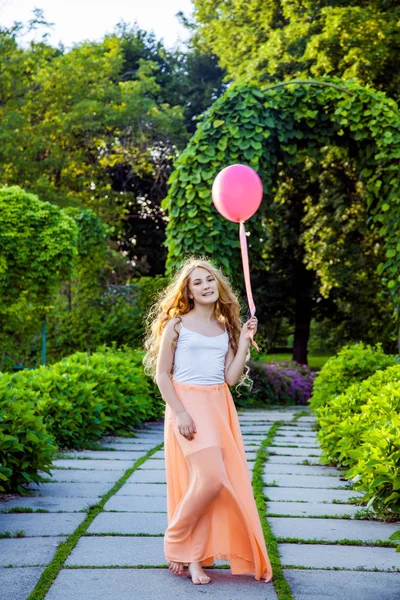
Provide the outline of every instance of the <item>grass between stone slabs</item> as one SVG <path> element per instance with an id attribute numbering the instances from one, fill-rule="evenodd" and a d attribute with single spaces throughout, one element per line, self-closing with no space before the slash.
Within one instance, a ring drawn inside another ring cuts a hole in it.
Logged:
<path id="1" fill-rule="evenodd" d="M 0 513 L 0 514 L 17 513 L 47 513 L 51 512 L 47 509 L 34 509 L 27 507 L 15 507 L 7 509 L 6 509 Z M 53 511 L 56 512 L 65 512 L 63 511 Z"/>
<path id="2" fill-rule="evenodd" d="M 355 568 L 343 567 L 320 567 L 316 568 L 311 566 L 291 565 L 289 564 L 284 566 L 284 570 L 290 569 L 290 570 L 294 569 L 301 570 L 311 570 L 318 571 L 322 570 L 331 571 L 345 571 L 350 572 L 354 571 L 373 572 L 378 572 L 382 573 L 391 572 L 400 572 L 400 569 L 395 567 L 386 569 L 381 569 L 376 567 L 374 568 L 367 568 L 360 566 Z"/>
<path id="3" fill-rule="evenodd" d="M 277 543 L 294 543 L 298 544 L 319 545 L 340 545 L 351 546 L 374 547 L 397 547 L 398 544 L 395 542 L 384 540 L 366 541 L 354 540 L 345 538 L 340 540 L 332 541 L 321 539 L 307 539 L 292 537 L 281 537 L 277 536 L 276 539 Z"/>
<path id="4" fill-rule="evenodd" d="M 122 476 L 114 485 L 96 504 L 89 506 L 87 517 L 67 539 L 59 544 L 55 554 L 51 562 L 46 566 L 39 579 L 35 587 L 27 599 L 28 600 L 43 600 L 71 552 L 81 537 L 95 518 L 102 510 L 106 502 L 121 488 L 132 473 L 144 462 L 163 447 L 163 442 L 150 450 L 147 454 L 135 461 L 132 467 L 128 468 Z"/>
<path id="5" fill-rule="evenodd" d="M 302 519 L 315 518 L 328 519 L 326 518 L 333 519 L 344 519 L 351 520 L 352 516 L 348 514 L 340 515 L 299 515 L 285 514 L 279 513 L 267 512 L 267 517 L 288 518 L 297 518 Z"/>

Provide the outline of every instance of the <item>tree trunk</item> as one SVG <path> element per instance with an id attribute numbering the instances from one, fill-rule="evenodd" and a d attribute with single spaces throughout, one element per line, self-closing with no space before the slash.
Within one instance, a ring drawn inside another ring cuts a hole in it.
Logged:
<path id="1" fill-rule="evenodd" d="M 312 314 L 312 301 L 313 273 L 305 268 L 303 263 L 299 262 L 296 269 L 295 286 L 295 326 L 293 350 L 293 355 L 292 359 L 303 364 L 308 365 L 307 349 L 309 337 Z"/>

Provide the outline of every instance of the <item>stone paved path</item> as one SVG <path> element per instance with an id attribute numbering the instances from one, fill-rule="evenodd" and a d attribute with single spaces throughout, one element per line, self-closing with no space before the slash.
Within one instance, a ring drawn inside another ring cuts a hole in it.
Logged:
<path id="1" fill-rule="evenodd" d="M 253 468 L 256 451 L 274 422 L 283 421 L 276 434 L 264 472 L 268 522 L 277 540 L 285 577 L 290 585 L 295 600 L 339 599 L 344 600 L 394 600 L 400 598 L 400 575 L 392 570 L 400 570 L 400 555 L 392 548 L 371 546 L 379 540 L 386 540 L 400 525 L 355 519 L 358 507 L 348 502 L 355 495 L 340 478 L 340 471 L 319 464 L 320 453 L 313 428 L 314 420 L 310 415 L 291 422 L 299 407 L 279 410 L 248 410 L 239 415 L 250 472 Z M 163 451 L 158 451 L 142 464 L 107 502 L 73 549 L 46 596 L 46 600 L 77 600 L 134 599 L 149 600 L 167 595 L 179 600 L 188 598 L 188 594 L 201 593 L 218 600 L 255 599 L 277 600 L 273 585 L 255 581 L 253 576 L 231 576 L 229 568 L 209 570 L 214 582 L 206 586 L 193 586 L 187 577 L 175 577 L 166 567 L 163 554 L 163 534 L 167 526 L 165 473 Z M 0 503 L 0 533 L 23 530 L 26 537 L 0 538 L 0 597 L 4 600 L 27 600 L 45 567 L 52 559 L 59 543 L 75 530 L 86 517 L 85 509 L 99 500 L 137 460 L 163 441 L 163 422 L 145 424 L 136 438 L 103 438 L 102 445 L 115 450 L 69 452 L 68 457 L 54 461 L 53 482 L 31 487 L 34 496 Z M 5 513 L 11 507 L 46 509 L 45 513 Z M 366 546 L 338 545 L 344 540 L 359 540 Z M 224 566 L 224 561 L 216 561 L 217 566 Z"/>

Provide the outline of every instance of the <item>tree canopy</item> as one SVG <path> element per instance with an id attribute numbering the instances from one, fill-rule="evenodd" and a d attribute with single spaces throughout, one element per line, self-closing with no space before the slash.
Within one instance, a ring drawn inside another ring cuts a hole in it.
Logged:
<path id="1" fill-rule="evenodd" d="M 75 222 L 58 207 L 48 202 L 41 201 L 38 197 L 15 186 L 0 188 L 0 314 L 3 321 L 18 315 L 22 311 L 26 320 L 38 313 L 44 315 L 49 308 L 55 291 L 62 281 L 71 275 L 77 251 L 78 230 Z"/>
<path id="2" fill-rule="evenodd" d="M 0 30 L 0 61 L 8 67 L 0 72 L 0 177 L 3 184 L 12 185 L 16 184 L 37 194 L 43 199 L 59 205 L 90 208 L 113 228 L 109 234 L 130 262 L 132 273 L 163 273 L 166 254 L 155 252 L 165 238 L 166 217 L 160 207 L 173 159 L 187 142 L 195 126 L 194 118 L 210 104 L 222 88 L 222 73 L 213 57 L 195 52 L 168 52 L 154 36 L 138 28 L 122 23 L 100 42 L 84 42 L 67 51 L 49 46 L 45 41 L 22 47 L 20 26 Z"/>
<path id="3" fill-rule="evenodd" d="M 386 92 L 398 101 L 400 97 L 400 73 L 398 67 L 398 58 L 400 43 L 400 6 L 397 0 L 274 0 L 228 0 L 194 0 L 195 37 L 200 47 L 205 47 L 217 55 L 230 80 L 252 82 L 262 84 L 302 77 L 337 76 L 345 80 L 350 79 Z"/>

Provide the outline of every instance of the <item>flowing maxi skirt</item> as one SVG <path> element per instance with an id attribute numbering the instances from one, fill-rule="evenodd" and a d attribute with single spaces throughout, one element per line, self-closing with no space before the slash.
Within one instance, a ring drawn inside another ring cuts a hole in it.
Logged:
<path id="1" fill-rule="evenodd" d="M 266 583 L 272 579 L 272 569 L 268 556 L 260 520 L 253 493 L 237 411 L 227 384 L 201 385 L 178 382 L 172 379 L 172 384 L 179 399 L 193 419 L 197 430 L 193 439 L 189 440 L 180 434 L 177 427 L 175 415 L 170 406 L 166 404 L 164 427 L 164 443 L 167 489 L 168 526 L 164 535 L 164 553 L 166 559 L 182 563 L 201 562 L 203 567 L 214 566 L 214 558 L 229 561 L 232 574 L 254 573 L 256 581 L 265 578 Z"/>

